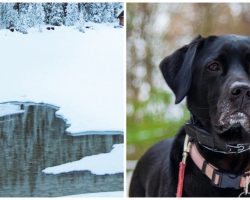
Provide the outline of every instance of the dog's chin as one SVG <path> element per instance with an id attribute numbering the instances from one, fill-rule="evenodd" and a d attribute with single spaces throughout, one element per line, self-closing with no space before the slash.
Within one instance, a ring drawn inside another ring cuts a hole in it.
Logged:
<path id="1" fill-rule="evenodd" d="M 249 116 L 241 112 L 237 112 L 233 114 L 232 114 L 224 119 L 223 123 L 222 123 L 218 126 L 214 126 L 214 130 L 217 134 L 219 138 L 225 141 L 229 141 L 238 143 L 239 142 L 243 142 L 245 141 L 241 141 L 245 139 L 250 140 L 250 120 Z"/>
<path id="2" fill-rule="evenodd" d="M 248 130 L 240 124 L 238 123 L 236 124 L 231 125 L 228 129 L 220 133 L 222 135 L 228 135 L 226 136 L 233 135 L 240 135 L 244 134 L 248 132 Z"/>
<path id="3" fill-rule="evenodd" d="M 226 142 L 229 142 L 233 144 L 244 143 L 249 143 L 250 141 L 250 134 L 249 130 L 244 127 L 240 124 L 233 124 L 235 125 L 231 125 L 228 129 L 224 131 L 219 133 L 218 136 L 220 139 Z"/>
<path id="4" fill-rule="evenodd" d="M 250 137 L 250 120 L 249 116 L 241 112 L 237 112 L 233 114 L 232 114 L 224 119 L 220 125 L 214 126 L 214 129 L 216 133 L 222 137 L 228 137 L 239 138 L 245 135 L 249 135 Z"/>

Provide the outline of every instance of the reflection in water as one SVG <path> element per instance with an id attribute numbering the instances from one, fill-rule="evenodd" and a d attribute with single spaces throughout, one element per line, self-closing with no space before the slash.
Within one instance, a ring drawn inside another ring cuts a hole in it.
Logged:
<path id="1" fill-rule="evenodd" d="M 74 172 L 57 175 L 46 175 L 41 171 L 48 167 L 58 165 L 69 162 L 78 160 L 85 156 L 110 152 L 113 144 L 123 143 L 123 135 L 119 134 L 107 135 L 77 135 L 73 136 L 65 133 L 65 131 L 68 126 L 63 118 L 55 114 L 59 108 L 48 104 L 41 104 L 12 102 L 26 111 L 24 113 L 14 114 L 0 117 L 0 196 L 58 196 L 75 194 L 92 192 L 109 191 L 123 190 L 123 173 L 112 175 L 96 176 L 87 171 L 83 172 Z"/>

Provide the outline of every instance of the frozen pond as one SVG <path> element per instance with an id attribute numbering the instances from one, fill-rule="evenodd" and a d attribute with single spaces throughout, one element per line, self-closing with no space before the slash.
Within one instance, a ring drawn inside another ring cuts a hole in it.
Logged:
<path id="1" fill-rule="evenodd" d="M 17 197 L 30 196 L 41 197 L 60 196 L 95 192 L 116 191 L 123 190 L 123 173 L 112 174 L 108 175 L 95 175 L 87 171 L 76 171 L 54 175 L 42 173 L 43 169 L 61 164 L 78 160 L 84 157 L 101 153 L 106 153 L 111 151 L 113 144 L 123 143 L 123 136 L 122 132 L 104 132 L 103 134 L 99 132 L 70 134 L 65 131 L 68 127 L 65 119 L 55 114 L 59 108 L 52 105 L 30 103 L 12 102 L 13 105 L 18 106 L 21 110 L 0 117 L 0 176 L 0 197 L 9 197 L 13 196 Z"/>

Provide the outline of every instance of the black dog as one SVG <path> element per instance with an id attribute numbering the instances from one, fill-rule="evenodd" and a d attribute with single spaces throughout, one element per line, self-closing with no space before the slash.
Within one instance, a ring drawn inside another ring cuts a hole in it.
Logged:
<path id="1" fill-rule="evenodd" d="M 167 83 L 174 93 L 176 97 L 176 103 L 181 102 L 186 95 L 187 106 L 190 112 L 191 119 L 187 124 L 183 126 L 179 132 L 174 138 L 163 141 L 155 145 L 147 151 L 139 161 L 133 175 L 130 186 L 129 196 L 134 197 L 175 197 L 176 193 L 178 180 L 179 164 L 182 158 L 184 139 L 187 133 L 192 143 L 192 152 L 198 149 L 195 154 L 199 154 L 200 164 L 191 155 L 187 159 L 187 164 L 184 179 L 183 192 L 183 196 L 190 197 L 232 197 L 242 195 L 244 196 L 247 192 L 250 167 L 250 38 L 245 36 L 233 35 L 225 35 L 221 36 L 212 36 L 205 38 L 199 36 L 189 44 L 179 49 L 171 55 L 165 58 L 160 64 L 160 68 Z"/>

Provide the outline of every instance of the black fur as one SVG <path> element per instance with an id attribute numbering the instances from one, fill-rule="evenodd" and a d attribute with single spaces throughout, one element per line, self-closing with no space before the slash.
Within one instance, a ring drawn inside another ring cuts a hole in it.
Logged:
<path id="1" fill-rule="evenodd" d="M 250 37 L 233 35 L 225 35 L 223 36 L 211 36 L 207 38 L 198 37 L 189 44 L 181 48 L 166 58 L 161 62 L 160 67 L 165 80 L 176 96 L 176 103 L 181 102 L 184 97 L 187 96 L 187 106 L 190 111 L 198 120 L 199 125 L 212 134 L 215 140 L 221 140 L 231 143 L 250 143 L 250 45 Z M 131 181 L 129 193 L 129 197 L 175 197 L 176 193 L 178 178 L 178 167 L 182 157 L 182 153 L 185 131 L 183 126 L 174 138 L 162 141 L 149 149 L 138 162 Z M 230 188 L 223 189 L 212 185 L 210 179 L 205 176 L 197 167 L 190 158 L 188 158 L 184 184 L 183 196 L 190 197 L 231 197 L 238 196 L 243 190 Z M 250 170 L 250 151 L 238 154 L 226 154 L 218 153 L 205 149 L 202 145 L 198 145 L 198 149 L 205 158 L 209 162 L 221 170 L 229 173 L 240 174 Z"/>
<path id="2" fill-rule="evenodd" d="M 200 39 L 202 38 L 200 36 L 195 39 L 188 45 L 185 46 L 178 50 L 174 53 L 163 60 L 160 65 L 160 68 L 165 79 L 169 86 L 173 91 L 175 93 L 176 99 L 176 103 L 177 103 L 181 102 L 186 95 L 190 87 L 192 78 L 192 66 L 196 52 L 198 48 Z"/>

